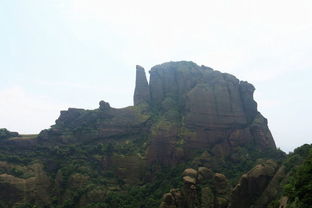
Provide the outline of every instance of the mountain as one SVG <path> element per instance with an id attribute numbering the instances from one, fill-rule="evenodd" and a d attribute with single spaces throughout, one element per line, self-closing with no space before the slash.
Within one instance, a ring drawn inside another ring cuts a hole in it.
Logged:
<path id="1" fill-rule="evenodd" d="M 282 161 L 285 160 L 285 154 L 277 150 L 266 120 L 257 109 L 257 104 L 253 99 L 254 86 L 247 82 L 238 80 L 235 76 L 217 71 L 205 66 L 199 66 L 192 62 L 182 61 L 178 62 L 170 62 L 155 66 L 150 71 L 150 81 L 147 81 L 144 67 L 136 66 L 136 84 L 134 94 L 134 105 L 119 109 L 114 108 L 104 101 L 100 101 L 99 108 L 92 110 L 72 108 L 62 112 L 52 128 L 41 131 L 38 136 L 29 138 L 8 138 L 0 140 L 0 203 L 0 207 L 90 207 L 124 207 L 133 208 L 174 207 L 178 208 L 205 207 L 249 207 L 258 199 L 262 202 L 261 206 L 265 206 L 280 196 L 275 193 L 264 199 L 267 187 L 277 178 L 274 183 L 278 184 L 285 175 L 279 176 Z M 249 199 L 242 205 L 242 198 Z M 177 188 L 171 192 L 169 188 Z"/>
<path id="2" fill-rule="evenodd" d="M 116 142 L 115 138 L 133 141 L 132 137 L 140 138 L 146 142 L 146 147 L 141 147 L 147 155 L 144 156 L 149 166 L 153 164 L 166 165 L 174 165 L 181 161 L 189 160 L 195 156 L 193 150 L 202 151 L 212 155 L 212 159 L 217 157 L 221 158 L 232 157 L 234 161 L 237 148 L 249 146 L 257 151 L 262 152 L 276 149 L 275 144 L 267 125 L 267 121 L 257 110 L 257 105 L 253 98 L 254 87 L 249 83 L 241 81 L 229 74 L 219 72 L 204 66 L 198 66 L 191 62 L 169 62 L 152 68 L 150 72 L 150 83 L 148 84 L 143 67 L 137 66 L 136 79 L 136 85 L 134 95 L 134 106 L 120 109 L 111 108 L 108 103 L 101 101 L 99 109 L 94 110 L 70 109 L 63 111 L 53 127 L 39 135 L 39 143 L 48 141 L 65 143 L 80 142 L 88 142 L 96 140 L 105 140 L 109 142 Z"/>

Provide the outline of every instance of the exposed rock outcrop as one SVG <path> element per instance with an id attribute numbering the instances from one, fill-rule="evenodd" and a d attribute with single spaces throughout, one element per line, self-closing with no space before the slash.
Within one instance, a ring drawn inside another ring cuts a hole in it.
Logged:
<path id="1" fill-rule="evenodd" d="M 149 103 L 150 99 L 150 96 L 148 84 L 144 68 L 138 65 L 136 67 L 136 81 L 134 95 L 134 105 L 138 105 L 144 103 Z"/>
<path id="2" fill-rule="evenodd" d="M 166 99 L 171 98 L 178 101 L 176 106 L 184 113 L 187 125 L 209 129 L 237 127 L 245 126 L 254 119 L 257 113 L 257 105 L 253 98 L 253 93 L 255 89 L 252 85 L 246 82 L 241 82 L 232 75 L 220 72 L 204 66 L 199 66 L 191 62 L 171 62 L 153 67 L 150 72 L 150 82 L 151 102 L 153 105 L 163 107 L 163 103 Z"/>
<path id="3" fill-rule="evenodd" d="M 235 187 L 232 194 L 232 200 L 230 208 L 248 208 L 255 204 L 257 200 L 263 194 L 267 187 L 270 183 L 275 174 L 278 169 L 278 164 L 272 160 L 268 160 L 258 165 L 251 170 L 246 174 L 241 177 L 239 183 Z M 261 208 L 266 206 L 255 206 Z"/>
<path id="4" fill-rule="evenodd" d="M 107 111 L 111 109 L 111 108 L 109 103 L 102 100 L 102 101 L 99 102 L 99 109 L 102 111 Z"/>
<path id="5" fill-rule="evenodd" d="M 162 204 L 161 202 L 160 208 L 195 208 L 199 207 L 206 208 L 226 208 L 229 204 L 231 188 L 227 179 L 223 174 L 218 173 L 214 173 L 209 169 L 205 167 L 199 167 L 198 170 L 192 169 L 191 168 L 185 169 L 182 175 L 182 179 L 184 184 L 181 189 L 171 189 L 169 193 L 164 194 Z"/>
<path id="6" fill-rule="evenodd" d="M 59 142 L 66 143 L 90 141 L 97 139 L 108 139 L 114 137 L 120 137 L 144 133 L 145 129 L 144 125 L 149 120 L 150 116 L 149 112 L 144 111 L 144 108 L 129 107 L 120 109 L 112 108 L 109 103 L 102 101 L 100 103 L 99 109 L 94 111 L 74 108 L 70 108 L 65 111 L 61 111 L 60 117 L 56 120 L 56 124 L 52 128 L 41 132 L 38 138 L 41 143 L 54 142 Z"/>
<path id="7" fill-rule="evenodd" d="M 154 158 L 161 158 L 161 155 L 166 155 L 166 160 L 165 164 L 173 164 L 182 158 L 177 158 L 177 154 L 173 154 L 176 149 L 168 147 L 175 147 L 183 139 L 182 151 L 184 153 L 179 155 L 185 158 L 190 158 L 194 157 L 192 149 L 203 150 L 209 150 L 213 157 L 225 158 L 231 156 L 234 161 L 237 147 L 252 147 L 263 152 L 276 149 L 275 143 L 268 127 L 266 119 L 257 111 L 257 104 L 253 98 L 254 86 L 249 83 L 244 81 L 240 81 L 232 75 L 220 72 L 204 66 L 199 66 L 192 62 L 170 62 L 155 66 L 151 69 L 149 87 L 152 108 L 157 110 L 162 122 L 167 121 L 171 122 L 168 126 L 175 126 L 177 134 L 172 132 L 168 134 L 168 128 L 163 131 L 161 130 L 153 137 L 150 149 Z"/>
<path id="8" fill-rule="evenodd" d="M 206 208 L 264 208 L 268 207 L 271 202 L 279 198 L 282 191 L 281 181 L 285 179 L 286 173 L 284 166 L 280 166 L 275 162 L 271 160 L 267 160 L 257 165 L 247 173 L 242 175 L 237 185 L 232 189 L 227 179 L 223 174 L 217 173 L 213 173 L 209 168 L 203 167 L 199 167 L 197 170 L 189 168 L 184 170 L 182 177 L 184 184 L 180 189 L 171 189 L 169 193 L 164 194 L 160 208 L 193 208 L 197 207 Z M 281 201 L 281 204 L 287 204 L 287 200 L 284 196 Z"/>

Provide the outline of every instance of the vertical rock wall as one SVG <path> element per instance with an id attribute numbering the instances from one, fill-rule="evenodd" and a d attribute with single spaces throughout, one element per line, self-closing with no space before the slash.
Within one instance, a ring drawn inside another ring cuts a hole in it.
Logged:
<path id="1" fill-rule="evenodd" d="M 138 65 L 136 67 L 136 82 L 134 96 L 134 105 L 137 105 L 142 103 L 146 103 L 150 101 L 150 97 L 149 88 L 144 68 Z"/>

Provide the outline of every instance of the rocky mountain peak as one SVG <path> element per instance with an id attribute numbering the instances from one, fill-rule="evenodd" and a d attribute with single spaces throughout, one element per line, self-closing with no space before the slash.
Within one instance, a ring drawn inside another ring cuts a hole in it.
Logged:
<path id="1" fill-rule="evenodd" d="M 255 191 L 266 193 L 266 184 L 271 185 L 270 181 L 276 168 L 272 171 L 269 162 L 247 174 L 247 184 L 243 178 L 240 183 L 242 188 L 237 188 L 232 192 L 229 182 L 250 168 L 261 157 L 276 154 L 276 147 L 265 118 L 258 111 L 253 96 L 255 88 L 247 82 L 241 81 L 232 75 L 190 62 L 182 61 L 161 64 L 151 68 L 149 84 L 147 80 L 144 68 L 136 65 L 136 83 L 134 95 L 134 105 L 123 108 L 115 108 L 105 101 L 100 101 L 99 108 L 92 110 L 73 108 L 62 111 L 52 128 L 44 130 L 35 138 L 0 138 L 0 162 L 0 191 L 0 199 L 13 196 L 5 202 L 5 207 L 13 207 L 21 203 L 28 202 L 40 207 L 51 207 L 54 202 L 59 207 L 99 207 L 122 207 L 126 204 L 130 207 L 159 207 L 160 193 L 168 192 L 168 185 L 175 187 L 179 182 L 175 180 L 180 171 L 184 170 L 180 182 L 182 186 L 178 189 L 173 189 L 165 195 L 162 204 L 162 208 L 185 207 L 227 207 L 231 202 L 234 207 L 240 207 L 240 203 L 231 200 L 231 195 L 238 200 L 243 196 L 250 197 L 248 190 L 249 184 L 265 184 Z M 0 134 L 8 135 L 8 130 L 0 130 Z M 262 198 L 267 194 L 257 194 Z M 35 168 L 31 165 L 38 163 Z"/>
<path id="2" fill-rule="evenodd" d="M 163 111 L 168 111 L 168 103 L 170 103 L 170 109 L 174 108 L 184 114 L 186 123 L 190 126 L 194 126 L 213 129 L 216 128 L 243 127 L 252 122 L 257 113 L 257 105 L 253 98 L 253 93 L 255 89 L 249 82 L 239 81 L 235 76 L 217 71 L 205 66 L 199 66 L 193 62 L 181 61 L 179 62 L 169 62 L 152 67 L 150 71 L 150 80 L 149 84 L 147 83 L 144 68 L 137 66 L 136 84 L 134 96 L 135 105 L 142 102 L 150 101 L 151 105 Z"/>

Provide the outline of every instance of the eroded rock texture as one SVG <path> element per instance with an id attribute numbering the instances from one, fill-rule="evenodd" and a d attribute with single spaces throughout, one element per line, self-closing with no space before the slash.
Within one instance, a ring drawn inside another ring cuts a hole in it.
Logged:
<path id="1" fill-rule="evenodd" d="M 255 89 L 252 85 L 246 82 L 241 82 L 232 75 L 220 72 L 204 66 L 199 66 L 191 62 L 171 62 L 153 67 L 150 72 L 150 86 L 151 100 L 153 105 L 163 108 L 167 99 L 171 98 L 177 101 L 175 107 L 180 108 L 184 115 L 187 126 L 194 127 L 201 127 L 207 129 L 238 127 L 244 126 L 254 119 L 257 113 L 257 105 L 253 98 L 253 93 Z"/>
<path id="2" fill-rule="evenodd" d="M 259 164 L 245 174 L 242 175 L 237 185 L 233 189 L 224 175 L 219 173 L 215 173 L 208 168 L 204 167 L 199 167 L 197 170 L 189 168 L 184 170 L 182 174 L 182 179 L 184 184 L 181 188 L 175 189 L 171 189 L 170 192 L 163 195 L 162 202 L 159 208 L 252 208 L 266 208 L 275 199 L 279 197 L 281 190 L 281 182 L 285 177 L 285 166 L 280 166 L 275 162 L 270 159 Z"/>
<path id="3" fill-rule="evenodd" d="M 285 175 L 284 167 L 279 168 L 278 164 L 272 160 L 268 160 L 258 165 L 248 172 L 241 177 L 239 183 L 234 187 L 232 195 L 232 200 L 230 208 L 248 208 L 250 207 L 263 208 L 267 207 L 268 203 L 278 195 L 278 191 L 280 188 L 279 184 Z"/>
<path id="4" fill-rule="evenodd" d="M 199 207 L 204 208 L 226 208 L 230 201 L 230 196 L 231 188 L 227 179 L 224 175 L 219 173 L 215 173 L 209 169 L 205 167 L 199 167 L 197 170 L 189 168 L 184 170 L 182 177 L 183 183 L 183 187 L 179 189 L 171 189 L 169 193 L 164 194 L 163 198 L 163 202 L 161 203 L 160 208 L 195 208 Z"/>
<path id="5" fill-rule="evenodd" d="M 134 105 L 136 105 L 144 103 L 148 103 L 150 100 L 150 96 L 148 84 L 144 68 L 138 65 L 136 67 L 136 81 L 134 95 Z"/>
<path id="6" fill-rule="evenodd" d="M 267 121 L 257 110 L 257 105 L 253 98 L 253 93 L 255 89 L 252 85 L 244 81 L 240 81 L 232 75 L 220 72 L 204 66 L 199 66 L 191 62 L 170 62 L 153 67 L 150 72 L 150 80 L 149 85 L 151 100 L 151 108 L 157 109 L 159 118 L 158 121 L 164 123 L 169 120 L 168 128 L 157 132 L 162 136 L 154 135 L 155 142 L 151 144 L 152 155 L 160 159 L 167 147 L 166 160 L 168 164 L 176 163 L 179 159 L 171 148 L 168 149 L 168 145 L 174 146 L 183 140 L 182 150 L 179 150 L 179 155 L 185 158 L 193 157 L 191 153 L 193 149 L 202 150 L 207 150 L 215 157 L 231 157 L 235 154 L 237 147 L 246 146 L 252 146 L 261 151 L 266 151 L 270 149 L 275 149 L 275 144 L 273 138 L 267 125 Z M 174 124 L 178 129 L 176 135 L 168 130 Z M 152 127 L 157 127 L 158 123 L 154 123 Z M 172 157 L 167 155 L 172 154 Z"/>

